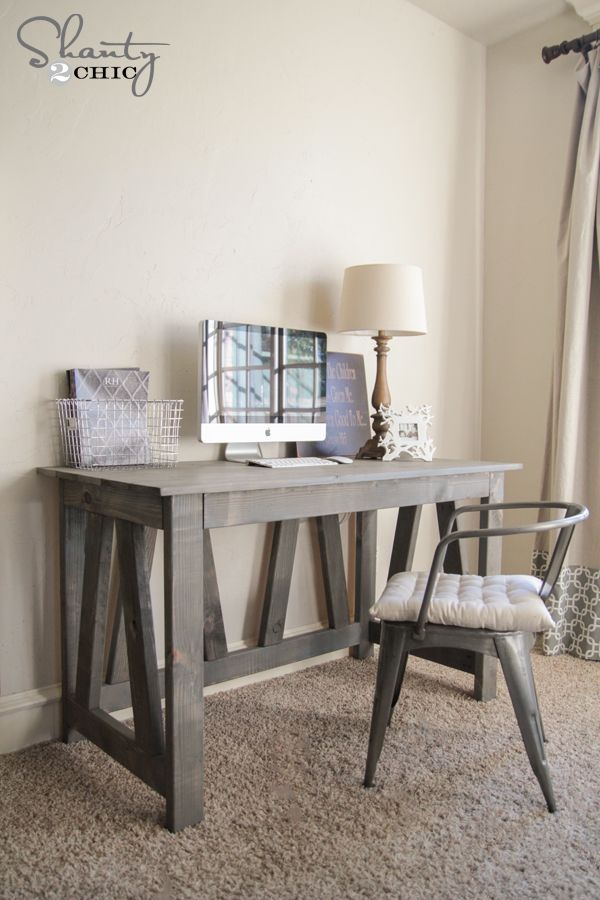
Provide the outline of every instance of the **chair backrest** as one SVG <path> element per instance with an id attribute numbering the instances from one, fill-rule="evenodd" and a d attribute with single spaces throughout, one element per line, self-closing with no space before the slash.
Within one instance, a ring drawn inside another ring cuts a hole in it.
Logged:
<path id="1" fill-rule="evenodd" d="M 577 504 L 569 504 L 566 510 L 548 565 L 544 574 L 544 578 L 540 591 L 540 597 L 545 601 L 550 597 L 561 572 L 566 554 L 572 538 L 576 524 L 586 517 L 587 510 L 584 506 Z"/>

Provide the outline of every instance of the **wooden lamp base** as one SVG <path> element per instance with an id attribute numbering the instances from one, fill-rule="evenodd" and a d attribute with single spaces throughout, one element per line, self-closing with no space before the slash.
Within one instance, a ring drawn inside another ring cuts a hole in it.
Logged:
<path id="1" fill-rule="evenodd" d="M 387 377 L 387 356 L 390 352 L 389 343 L 392 336 L 380 330 L 373 338 L 375 342 L 375 350 L 377 357 L 377 369 L 375 383 L 371 401 L 375 411 L 372 415 L 374 436 L 368 440 L 358 452 L 356 459 L 367 459 L 382 460 L 385 455 L 385 448 L 381 443 L 389 427 L 379 410 L 382 405 L 391 407 L 391 397 Z"/>

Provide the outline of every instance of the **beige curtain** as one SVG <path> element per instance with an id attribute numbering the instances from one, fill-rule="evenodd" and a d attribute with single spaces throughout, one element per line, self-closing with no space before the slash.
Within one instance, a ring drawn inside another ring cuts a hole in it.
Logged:
<path id="1" fill-rule="evenodd" d="M 576 68 L 577 89 L 558 242 L 558 323 L 543 488 L 544 499 L 573 500 L 585 503 L 590 509 L 590 519 L 576 530 L 550 609 L 557 627 L 545 636 L 544 651 L 551 654 L 569 652 L 587 659 L 600 659 L 600 292 L 598 230 L 599 215 L 600 135 L 600 53 L 599 49 L 590 52 L 588 61 L 582 55 Z M 547 549 L 542 542 L 537 547 L 535 563 L 540 568 Z"/>

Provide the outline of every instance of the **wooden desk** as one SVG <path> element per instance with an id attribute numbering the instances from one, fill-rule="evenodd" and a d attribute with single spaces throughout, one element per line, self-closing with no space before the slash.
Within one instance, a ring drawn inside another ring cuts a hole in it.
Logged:
<path id="1" fill-rule="evenodd" d="M 39 471 L 60 480 L 60 512 L 63 722 L 64 741 L 86 736 L 166 798 L 166 824 L 173 832 L 200 821 L 203 815 L 203 686 L 349 647 L 358 658 L 368 656 L 378 635 L 377 623 L 369 623 L 368 610 L 374 599 L 378 509 L 399 508 L 390 573 L 411 567 L 421 505 L 435 502 L 441 528 L 458 500 L 476 498 L 496 502 L 502 499 L 504 472 L 521 466 L 474 461 L 382 462 L 364 460 L 347 465 L 274 470 L 223 462 L 182 462 L 175 469 L 87 470 L 44 468 Z M 209 529 L 260 522 L 276 523 L 257 647 L 229 653 L 225 641 Z M 283 640 L 283 631 L 299 518 L 316 518 L 330 628 Z M 149 586 L 150 563 L 157 528 L 164 530 L 165 638 L 165 671 L 158 670 Z M 113 532 L 116 528 L 121 583 L 119 594 L 125 626 L 114 630 L 108 676 L 104 682 L 104 647 Z M 338 514 L 356 512 L 354 615 L 349 615 Z M 474 673 L 476 697 L 487 700 L 495 695 L 495 669 L 478 657 L 438 659 Z M 499 544 L 492 538 L 480 550 L 479 571 L 499 571 Z M 135 733 L 111 717 L 111 710 L 133 706 Z M 448 559 L 448 570 L 461 571 L 460 550 Z M 123 633 L 126 646 L 128 668 L 122 671 Z M 165 728 L 161 713 L 161 696 L 166 702 Z"/>

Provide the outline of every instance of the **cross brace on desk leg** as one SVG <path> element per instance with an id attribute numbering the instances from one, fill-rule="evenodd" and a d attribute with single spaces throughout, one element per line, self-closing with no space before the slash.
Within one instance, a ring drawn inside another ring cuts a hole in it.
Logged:
<path id="1" fill-rule="evenodd" d="M 398 509 L 396 525 L 388 574 L 388 579 L 399 572 L 412 570 L 412 568 L 422 509 L 422 506 L 407 506 Z"/>
<path id="2" fill-rule="evenodd" d="M 227 644 L 221 607 L 211 539 L 209 530 L 204 530 L 204 656 L 206 661 L 211 661 L 227 655 Z M 106 670 L 106 683 L 116 684 L 128 681 L 129 676 L 123 614 L 123 591 L 118 564 L 116 570 L 117 593 Z M 151 574 L 157 532 L 154 528 L 144 527 L 147 574 Z"/>
<path id="3" fill-rule="evenodd" d="M 85 546 L 85 559 L 81 601 L 75 694 L 77 702 L 82 708 L 89 710 L 99 708 L 103 669 L 103 657 L 106 628 L 106 619 L 114 522 L 112 518 L 89 512 L 87 516 Z"/>
<path id="4" fill-rule="evenodd" d="M 463 563 L 462 548 L 460 541 L 456 541 L 448 545 L 443 570 L 445 573 L 449 573 L 463 575 L 465 568 Z M 441 537 L 445 536 L 447 532 L 450 519 L 456 508 L 455 501 L 447 501 L 445 502 L 437 502 L 436 507 L 439 533 Z M 452 530 L 453 532 L 457 530 L 457 524 L 455 520 Z"/>
<path id="5" fill-rule="evenodd" d="M 329 627 L 333 629 L 345 628 L 349 624 L 347 584 L 344 568 L 344 563 L 339 519 L 337 515 L 320 516 L 315 519 L 319 548 Z"/>
<path id="6" fill-rule="evenodd" d="M 262 647 L 273 646 L 281 642 L 283 638 L 300 520 L 290 519 L 274 523 L 270 557 L 259 632 L 258 645 Z M 324 589 L 327 608 L 329 628 L 334 629 L 345 628 L 349 624 L 347 591 L 339 520 L 337 515 L 317 516 L 314 520 L 316 526 Z"/>
<path id="7" fill-rule="evenodd" d="M 123 607 L 124 621 L 136 741 L 151 757 L 164 754 L 164 741 L 160 691 L 148 570 L 146 554 L 147 546 L 144 526 L 117 519 L 116 526 L 122 589 L 121 596 Z"/>
<path id="8" fill-rule="evenodd" d="M 210 661 L 227 656 L 228 650 L 216 571 L 211 539 L 210 530 L 204 530 L 203 537 L 204 558 L 203 569 L 204 603 L 204 657 L 206 661 Z"/>
<path id="9" fill-rule="evenodd" d="M 290 519 L 273 523 L 271 550 L 259 629 L 258 646 L 265 647 L 279 643 L 283 638 L 299 527 L 299 519 Z"/>
<path id="10" fill-rule="evenodd" d="M 123 597 L 124 587 L 117 560 L 114 568 L 113 579 L 115 593 L 112 625 L 106 665 L 106 682 L 111 684 L 127 681 L 129 677 L 123 610 L 124 596 Z M 143 528 L 146 568 L 149 577 L 152 569 L 157 536 L 157 529 L 141 526 Z"/>

